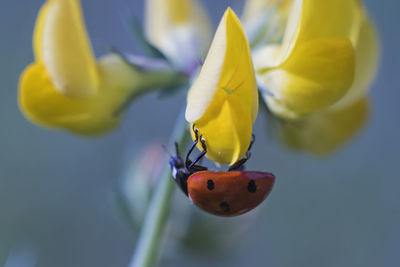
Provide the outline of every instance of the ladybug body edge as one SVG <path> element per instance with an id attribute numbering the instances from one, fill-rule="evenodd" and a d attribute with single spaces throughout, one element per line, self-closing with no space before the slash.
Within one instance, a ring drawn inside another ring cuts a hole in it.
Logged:
<path id="1" fill-rule="evenodd" d="M 275 179 L 274 175 L 266 172 L 248 171 L 229 171 L 225 172 L 211 171 L 201 171 L 191 174 L 187 182 L 188 196 L 193 202 L 202 209 L 210 213 L 221 216 L 234 216 L 242 214 L 249 211 L 259 205 L 269 194 L 273 186 Z"/>

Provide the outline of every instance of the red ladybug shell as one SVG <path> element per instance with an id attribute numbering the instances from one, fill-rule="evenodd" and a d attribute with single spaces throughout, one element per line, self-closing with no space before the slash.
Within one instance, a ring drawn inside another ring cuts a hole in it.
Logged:
<path id="1" fill-rule="evenodd" d="M 236 216 L 249 211 L 257 206 L 265 199 L 272 189 L 275 179 L 274 175 L 268 172 L 246 171 L 232 171 L 220 172 L 212 171 L 200 171 L 191 175 L 187 181 L 188 187 L 188 194 L 191 200 L 200 208 L 210 213 L 221 216 Z"/>

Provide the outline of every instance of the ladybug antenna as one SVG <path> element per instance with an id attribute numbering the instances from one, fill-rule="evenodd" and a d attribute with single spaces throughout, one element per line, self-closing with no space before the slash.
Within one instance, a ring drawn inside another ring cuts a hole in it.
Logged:
<path id="1" fill-rule="evenodd" d="M 165 152 L 166 153 L 171 157 L 173 156 L 171 154 L 168 150 L 168 149 L 165 144 L 161 144 L 161 146 Z"/>
<path id="2" fill-rule="evenodd" d="M 173 143 L 175 144 L 175 149 L 177 157 L 178 156 L 180 155 L 179 150 L 178 143 L 177 142 Z"/>

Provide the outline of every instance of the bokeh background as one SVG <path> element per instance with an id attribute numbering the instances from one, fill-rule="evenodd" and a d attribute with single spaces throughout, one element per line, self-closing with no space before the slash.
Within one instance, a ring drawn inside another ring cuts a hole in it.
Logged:
<path id="1" fill-rule="evenodd" d="M 335 155 L 320 159 L 285 149 L 271 137 L 265 114 L 260 113 L 255 128 L 257 138 L 249 168 L 274 172 L 278 178 L 271 196 L 255 211 L 235 219 L 217 218 L 199 211 L 176 191 L 173 215 L 174 222 L 170 225 L 166 248 L 162 252 L 160 266 L 260 266 L 286 267 L 335 266 L 390 267 L 400 266 L 400 159 L 399 78 L 400 54 L 399 15 L 400 3 L 395 0 L 378 1 L 366 0 L 366 4 L 379 32 L 382 54 L 379 73 L 371 92 L 372 112 L 366 129 Z M 134 249 L 137 236 L 118 210 L 115 200 L 115 194 L 127 169 L 136 154 L 153 141 L 166 142 L 180 107 L 185 103 L 184 95 L 160 100 L 155 94 L 142 97 L 131 106 L 121 127 L 103 138 L 85 139 L 64 132 L 50 131 L 29 123 L 20 112 L 17 105 L 17 87 L 19 75 L 25 66 L 33 60 L 31 38 L 36 14 L 44 0 L 1 0 L 0 14 L 0 265 L 15 267 L 126 266 Z M 141 53 L 125 21 L 131 11 L 141 19 L 143 15 L 143 2 L 139 0 L 82 0 L 88 30 L 97 55 L 101 55 L 112 45 L 133 53 Z M 240 14 L 243 1 L 204 1 L 216 25 L 226 6 L 230 5 Z M 188 226 L 188 213 L 194 225 Z"/>

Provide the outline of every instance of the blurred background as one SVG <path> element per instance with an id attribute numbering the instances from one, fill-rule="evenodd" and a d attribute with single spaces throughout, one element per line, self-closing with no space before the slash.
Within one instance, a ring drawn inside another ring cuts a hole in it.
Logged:
<path id="1" fill-rule="evenodd" d="M 400 64 L 400 37 L 398 33 L 400 3 L 395 0 L 380 1 L 366 0 L 366 4 L 380 36 L 382 54 L 378 76 L 371 89 L 372 110 L 366 128 L 344 148 L 327 157 L 319 158 L 286 149 L 270 136 L 271 130 L 264 113 L 260 112 L 255 127 L 257 140 L 248 169 L 271 171 L 278 177 L 272 195 L 259 207 L 246 215 L 231 219 L 219 218 L 201 212 L 176 190 L 171 222 L 168 228 L 160 266 L 272 266 L 276 267 L 345 266 L 400 266 L 400 207 L 399 144 L 400 130 L 398 101 L 400 97 L 398 68 Z M 60 131 L 52 131 L 41 128 L 27 121 L 17 107 L 17 85 L 20 72 L 33 60 L 31 41 L 33 27 L 37 12 L 44 1 L 3 0 L 0 12 L 0 190 L 0 264 L 9 267 L 126 266 L 134 250 L 137 234 L 122 214 L 115 197 L 135 157 L 154 141 L 166 143 L 180 108 L 185 102 L 185 95 L 159 100 L 156 94 L 146 96 L 133 103 L 119 129 L 104 137 L 96 139 L 86 139 Z M 112 45 L 133 53 L 141 53 L 125 21 L 131 11 L 141 19 L 143 15 L 143 1 L 134 0 L 83 0 L 82 4 L 89 33 L 97 55 L 101 55 Z M 215 27 L 227 5 L 231 5 L 239 15 L 244 2 L 201 0 L 207 6 Z"/>

